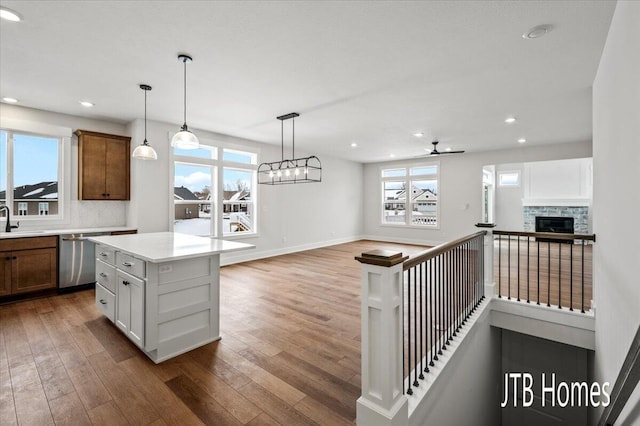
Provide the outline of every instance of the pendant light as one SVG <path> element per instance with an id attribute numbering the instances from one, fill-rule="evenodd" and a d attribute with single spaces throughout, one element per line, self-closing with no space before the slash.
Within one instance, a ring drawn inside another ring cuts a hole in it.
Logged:
<path id="1" fill-rule="evenodd" d="M 321 163 L 318 157 L 314 156 L 299 158 L 295 158 L 295 120 L 300 114 L 294 112 L 277 117 L 281 122 L 281 160 L 273 162 L 265 163 L 260 164 L 258 168 L 258 184 L 274 185 L 304 183 L 321 182 L 322 174 L 322 170 Z M 292 118 L 292 159 L 284 159 L 284 121 Z"/>
<path id="2" fill-rule="evenodd" d="M 137 159 L 144 160 L 157 160 L 157 154 L 155 150 L 150 145 L 147 140 L 147 92 L 153 89 L 151 86 L 144 84 L 140 84 L 140 89 L 144 90 L 145 98 L 144 127 L 144 139 L 143 143 L 135 148 L 132 156 Z"/>
<path id="3" fill-rule="evenodd" d="M 188 129 L 186 121 L 186 99 L 187 95 L 186 82 L 186 64 L 193 61 L 189 55 L 180 54 L 177 59 L 184 64 L 184 123 L 180 131 L 173 136 L 171 143 L 174 147 L 181 149 L 199 149 L 199 142 L 197 137 L 190 131 Z"/>

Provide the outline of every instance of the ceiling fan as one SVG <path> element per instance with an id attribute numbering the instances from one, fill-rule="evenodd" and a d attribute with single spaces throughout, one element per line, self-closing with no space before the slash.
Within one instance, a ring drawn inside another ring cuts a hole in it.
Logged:
<path id="1" fill-rule="evenodd" d="M 446 154 L 458 154 L 466 152 L 464 150 L 460 150 L 452 151 L 448 150 L 443 152 L 438 151 L 437 148 L 439 141 L 436 140 L 432 142 L 433 146 L 433 148 L 429 154 L 420 155 L 423 156 L 443 155 Z"/>

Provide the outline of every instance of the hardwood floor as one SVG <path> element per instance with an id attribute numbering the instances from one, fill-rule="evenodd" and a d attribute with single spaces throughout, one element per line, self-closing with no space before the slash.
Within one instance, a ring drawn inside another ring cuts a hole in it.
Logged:
<path id="1" fill-rule="evenodd" d="M 226 425 L 345 425 L 354 423 L 356 399 L 360 396 L 360 266 L 353 257 L 371 249 L 395 249 L 409 255 L 422 251 L 425 247 L 367 241 L 366 240 L 224 267 L 221 271 L 221 340 L 157 365 L 147 358 L 94 307 L 94 294 L 92 290 L 0 306 L 0 425 L 92 424 L 99 425 L 182 425 L 203 424 Z"/>
<path id="2" fill-rule="evenodd" d="M 528 245 L 526 239 L 517 240 L 513 238 L 509 247 L 507 239 L 503 239 L 499 246 L 495 243 L 494 260 L 494 280 L 502 296 L 514 299 L 529 300 L 533 303 L 539 302 L 544 305 L 561 306 L 579 311 L 583 309 L 587 311 L 591 309 L 592 289 L 592 254 L 593 244 L 584 244 L 584 257 L 581 244 L 565 244 L 530 241 Z M 527 266 L 527 249 L 529 253 L 529 266 Z M 584 268 L 582 263 L 584 258 Z"/>

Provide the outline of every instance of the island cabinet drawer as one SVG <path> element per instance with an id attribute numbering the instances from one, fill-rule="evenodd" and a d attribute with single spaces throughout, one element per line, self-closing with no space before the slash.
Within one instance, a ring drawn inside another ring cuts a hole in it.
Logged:
<path id="1" fill-rule="evenodd" d="M 121 252 L 116 252 L 116 264 L 117 268 L 130 274 L 140 278 L 146 278 L 146 262 L 142 260 Z"/>
<path id="2" fill-rule="evenodd" d="M 95 288 L 96 306 L 110 321 L 115 322 L 115 294 L 103 287 L 101 284 L 97 283 Z"/>
<path id="3" fill-rule="evenodd" d="M 113 293 L 115 293 L 116 283 L 116 271 L 115 267 L 104 262 L 100 260 L 96 260 L 96 282 Z"/>
<path id="4" fill-rule="evenodd" d="M 97 245 L 95 249 L 95 254 L 97 259 L 101 260 L 106 263 L 114 266 L 116 261 L 115 256 L 115 250 L 111 248 L 101 245 Z"/>

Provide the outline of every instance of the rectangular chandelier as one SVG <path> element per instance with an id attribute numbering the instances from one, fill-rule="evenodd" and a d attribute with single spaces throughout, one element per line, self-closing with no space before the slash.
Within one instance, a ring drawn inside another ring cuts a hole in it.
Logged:
<path id="1" fill-rule="evenodd" d="M 276 118 L 281 121 L 281 149 L 282 157 L 280 161 L 269 162 L 261 163 L 258 168 L 258 184 L 274 185 L 321 182 L 322 174 L 322 166 L 319 158 L 313 155 L 308 157 L 300 158 L 295 158 L 295 118 L 300 114 L 293 112 Z M 292 155 L 293 159 L 284 159 L 284 150 L 283 124 L 287 119 L 292 119 Z"/>

